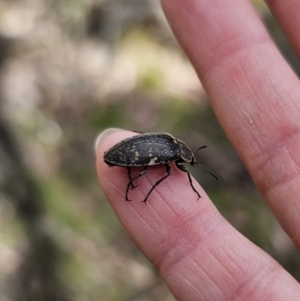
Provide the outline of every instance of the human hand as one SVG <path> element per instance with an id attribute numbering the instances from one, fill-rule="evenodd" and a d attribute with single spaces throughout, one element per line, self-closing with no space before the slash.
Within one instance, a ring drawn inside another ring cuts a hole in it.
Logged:
<path id="1" fill-rule="evenodd" d="M 298 137 L 300 132 L 300 91 L 299 80 L 279 53 L 248 1 L 241 0 L 162 0 L 164 11 L 174 32 L 197 72 L 219 121 L 244 162 L 254 181 L 277 218 L 298 249 L 300 248 L 300 208 L 299 204 L 300 184 L 300 141 Z M 271 257 L 240 234 L 221 216 L 200 186 L 193 180 L 196 189 L 204 197 L 197 202 L 184 173 L 173 167 L 173 175 L 150 195 L 152 200 L 147 206 L 141 202 L 124 202 L 124 189 L 127 182 L 127 170 L 122 168 L 110 168 L 103 162 L 103 153 L 116 143 L 134 133 L 119 131 L 103 138 L 97 152 L 97 168 L 100 182 L 117 215 L 133 240 L 158 270 L 177 300 L 210 300 L 223 301 L 244 300 L 259 301 L 300 300 L 300 285 Z M 268 1 L 269 5 L 284 29 L 299 58 L 300 54 L 300 37 L 298 33 L 300 26 L 300 2 L 296 0 L 284 1 Z M 158 167 L 144 176 L 137 189 L 130 191 L 132 199 L 142 199 L 147 193 L 150 185 L 164 174 L 166 169 Z"/>

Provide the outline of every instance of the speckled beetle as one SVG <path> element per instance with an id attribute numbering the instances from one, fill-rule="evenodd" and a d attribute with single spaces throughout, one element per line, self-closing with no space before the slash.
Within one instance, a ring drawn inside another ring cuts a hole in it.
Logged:
<path id="1" fill-rule="evenodd" d="M 104 161 L 110 166 L 115 166 L 126 167 L 128 171 L 129 182 L 126 191 L 126 201 L 130 201 L 128 197 L 128 192 L 131 185 L 132 190 L 138 186 L 133 186 L 134 181 L 145 174 L 148 166 L 161 165 L 165 166 L 167 174 L 155 183 L 146 196 L 143 202 L 147 202 L 148 197 L 155 188 L 157 186 L 170 175 L 172 170 L 168 163 L 174 162 L 180 170 L 187 173 L 189 181 L 191 187 L 198 196 L 198 200 L 201 197 L 197 190 L 194 188 L 190 174 L 187 168 L 180 163 L 190 163 L 192 166 L 197 165 L 217 179 L 218 179 L 214 174 L 196 162 L 194 154 L 197 150 L 207 147 L 206 146 L 202 146 L 192 151 L 185 143 L 169 134 L 165 133 L 145 133 L 131 137 L 130 137 L 121 141 L 104 153 Z M 131 167 L 144 167 L 136 177 L 132 178 L 131 175 Z"/>

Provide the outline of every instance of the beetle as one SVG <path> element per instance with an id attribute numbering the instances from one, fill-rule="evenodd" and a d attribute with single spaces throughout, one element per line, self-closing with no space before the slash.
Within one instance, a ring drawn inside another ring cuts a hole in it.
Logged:
<path id="1" fill-rule="evenodd" d="M 201 196 L 193 185 L 189 170 L 181 163 L 188 163 L 192 166 L 196 165 L 200 167 L 217 179 L 219 179 L 212 172 L 196 162 L 194 152 L 201 149 L 205 148 L 206 146 L 199 147 L 193 151 L 182 141 L 167 133 L 140 133 L 140 135 L 136 135 L 125 139 L 116 144 L 104 153 L 104 160 L 107 165 L 111 167 L 113 166 L 126 167 L 128 171 L 129 182 L 126 189 L 125 201 L 131 201 L 128 197 L 129 188 L 133 189 L 137 187 L 132 183 L 137 179 L 145 174 L 149 166 L 164 165 L 166 169 L 166 174 L 154 184 L 146 196 L 143 202 L 147 203 L 147 199 L 154 189 L 164 180 L 171 175 L 172 170 L 169 164 L 174 162 L 179 169 L 184 172 L 187 173 L 189 181 L 191 187 L 198 197 L 197 199 L 201 198 Z M 131 178 L 131 168 L 136 167 L 143 167 L 143 168 L 136 177 Z"/>

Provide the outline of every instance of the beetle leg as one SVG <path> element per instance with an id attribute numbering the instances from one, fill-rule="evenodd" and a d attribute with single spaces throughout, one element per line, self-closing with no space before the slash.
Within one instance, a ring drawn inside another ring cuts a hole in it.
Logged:
<path id="1" fill-rule="evenodd" d="M 147 200 L 152 191 L 154 190 L 156 186 L 157 186 L 164 180 L 169 176 L 170 176 L 172 171 L 171 167 L 167 164 L 165 165 L 166 169 L 167 175 L 166 175 L 156 182 L 148 193 L 146 197 L 143 202 L 147 203 Z"/>
<path id="2" fill-rule="evenodd" d="M 176 166 L 182 171 L 186 173 L 187 173 L 189 181 L 191 187 L 198 196 L 198 199 L 202 197 L 201 196 L 195 188 L 194 188 L 190 174 L 187 168 L 186 167 L 186 166 L 178 164 L 179 163 L 175 162 Z"/>
<path id="3" fill-rule="evenodd" d="M 131 179 L 130 172 L 129 170 L 128 172 L 130 181 L 129 182 L 127 186 L 126 193 L 126 201 L 131 201 L 128 198 L 128 194 L 129 188 L 130 186 L 134 187 L 132 189 L 136 187 L 138 187 L 133 185 L 133 181 L 142 176 L 146 173 L 147 167 L 148 166 L 145 166 L 136 177 L 132 178 Z M 130 168 L 127 169 L 130 170 Z"/>
<path id="4" fill-rule="evenodd" d="M 132 190 L 138 186 L 136 185 L 135 187 L 133 184 L 130 171 L 131 171 L 131 168 L 129 167 L 127 167 L 128 173 L 128 175 L 130 182 L 128 182 L 132 184 L 131 185 L 132 189 L 131 187 Z"/>

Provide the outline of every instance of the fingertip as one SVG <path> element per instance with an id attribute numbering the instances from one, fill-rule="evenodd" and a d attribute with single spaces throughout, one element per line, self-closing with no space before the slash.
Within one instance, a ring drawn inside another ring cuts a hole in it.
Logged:
<path id="1" fill-rule="evenodd" d="M 126 138 L 131 137 L 129 136 L 135 135 L 135 133 L 121 129 L 117 128 L 110 128 L 105 130 L 99 134 L 95 141 L 96 163 L 96 167 L 98 174 L 100 180 L 102 174 L 105 173 L 107 174 L 109 169 L 107 169 L 107 164 L 105 164 L 104 159 L 104 153 L 109 150 L 112 146 Z"/>
<path id="2" fill-rule="evenodd" d="M 106 138 L 114 133 L 122 130 L 118 128 L 108 128 L 100 133 L 95 140 L 95 141 L 94 145 L 96 156 L 101 145 Z"/>

